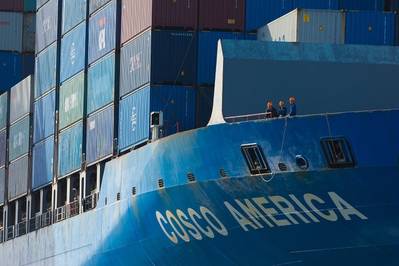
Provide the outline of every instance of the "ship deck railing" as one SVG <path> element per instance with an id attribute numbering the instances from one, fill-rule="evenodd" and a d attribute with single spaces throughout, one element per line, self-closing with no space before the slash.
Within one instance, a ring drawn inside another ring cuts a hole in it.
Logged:
<path id="1" fill-rule="evenodd" d="M 50 209 L 43 213 L 36 214 L 32 219 L 24 220 L 19 223 L 15 225 L 10 226 L 4 229 L 0 229 L 0 243 L 1 243 L 40 229 L 73 217 L 78 215 L 84 212 L 87 212 L 96 208 L 99 197 L 99 193 L 93 193 L 85 198 L 76 200 L 70 203 L 53 210 Z"/>

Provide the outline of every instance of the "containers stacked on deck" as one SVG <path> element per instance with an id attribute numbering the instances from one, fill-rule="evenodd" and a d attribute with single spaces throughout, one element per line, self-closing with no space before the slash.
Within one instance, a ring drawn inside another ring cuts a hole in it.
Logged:
<path id="1" fill-rule="evenodd" d="M 37 4 L 36 39 L 35 78 L 34 100 L 33 107 L 33 138 L 32 161 L 32 188 L 36 189 L 52 182 L 54 167 L 55 119 L 56 109 L 56 88 L 58 60 L 57 59 L 57 51 L 59 44 L 57 41 L 58 35 L 58 0 L 38 0 Z"/>
<path id="2" fill-rule="evenodd" d="M 387 45 L 395 45 L 395 14 L 391 12 L 363 11 L 348 11 L 344 12 L 335 10 L 297 9 L 269 23 L 258 30 L 258 39 L 266 41 L 279 41 L 300 42 L 323 43 L 352 44 Z"/>
<path id="3" fill-rule="evenodd" d="M 0 92 L 8 90 L 14 85 L 27 76 L 33 74 L 34 66 L 34 59 L 33 55 L 35 42 L 35 13 L 33 13 L 35 9 L 35 0 L 2 0 L 0 3 L 0 85 Z"/>
<path id="4" fill-rule="evenodd" d="M 10 89 L 9 95 L 10 93 L 9 114 L 8 145 L 8 158 L 7 162 L 8 166 L 8 201 L 25 195 L 28 191 L 28 187 L 30 183 L 30 174 L 31 156 L 30 152 L 31 142 L 31 94 L 33 87 L 33 80 L 31 75 Z"/>
<path id="5" fill-rule="evenodd" d="M 4 204 L 5 200 L 5 184 L 6 186 L 5 180 L 6 170 L 5 172 L 7 157 L 7 131 L 8 109 L 8 94 L 9 93 L 5 92 L 2 94 L 0 94 L 0 205 Z"/>
<path id="6" fill-rule="evenodd" d="M 90 15 L 89 20 L 88 52 L 87 103 L 87 117 L 85 126 L 86 138 L 86 164 L 90 165 L 96 162 L 112 155 L 114 150 L 114 123 L 115 96 L 118 92 L 116 85 L 117 78 L 116 75 L 117 64 L 119 63 L 117 50 L 119 43 L 117 38 L 118 34 L 117 25 L 119 25 L 117 17 L 118 7 L 117 1 L 113 0 L 95 0 L 90 1 L 89 10 Z"/>
<path id="7" fill-rule="evenodd" d="M 198 7 L 198 1 L 186 0 L 169 1 L 155 0 L 142 0 L 136 1 L 122 0 L 121 44 L 120 77 L 119 140 L 119 149 L 124 150 L 147 140 L 151 138 L 150 129 L 150 116 L 151 112 L 163 111 L 164 124 L 161 132 L 165 136 L 181 131 L 193 128 L 195 124 L 194 116 L 195 108 L 195 96 L 197 49 Z"/>

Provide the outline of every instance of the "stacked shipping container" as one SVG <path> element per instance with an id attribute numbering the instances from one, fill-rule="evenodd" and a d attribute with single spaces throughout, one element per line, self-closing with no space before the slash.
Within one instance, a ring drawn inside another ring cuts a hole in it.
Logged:
<path id="1" fill-rule="evenodd" d="M 2 36 L 0 39 L 0 92 L 8 90 L 14 85 L 27 76 L 33 74 L 34 66 L 34 59 L 33 54 L 35 47 L 35 14 L 33 13 L 35 4 L 35 0 L 4 0 L 0 2 L 0 36 Z"/>

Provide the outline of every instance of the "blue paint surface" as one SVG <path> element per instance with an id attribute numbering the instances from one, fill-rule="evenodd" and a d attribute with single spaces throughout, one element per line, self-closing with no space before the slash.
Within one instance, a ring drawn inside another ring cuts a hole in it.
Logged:
<path id="1" fill-rule="evenodd" d="M 85 20 L 86 16 L 86 4 L 88 0 L 66 0 L 68 1 L 63 1 L 62 32 L 65 33 L 67 32 L 84 20 Z"/>
<path id="2" fill-rule="evenodd" d="M 38 54 L 36 58 L 35 71 L 35 99 L 41 96 L 45 93 L 56 86 L 56 76 L 57 54 L 57 48 L 56 43 L 45 50 Z"/>
<path id="3" fill-rule="evenodd" d="M 83 132 L 83 127 L 82 122 L 78 122 L 77 124 L 61 132 L 59 136 L 58 153 L 58 176 L 64 176 L 80 169 L 82 161 L 82 154 Z"/>
<path id="4" fill-rule="evenodd" d="M 54 148 L 54 135 L 45 140 L 33 146 L 32 165 L 32 189 L 34 190 L 38 188 L 51 183 L 53 178 Z"/>
<path id="5" fill-rule="evenodd" d="M 36 143 L 52 135 L 55 131 L 54 126 L 55 128 L 55 91 L 53 91 L 38 100 L 34 104 L 34 122 L 33 139 L 33 143 Z"/>

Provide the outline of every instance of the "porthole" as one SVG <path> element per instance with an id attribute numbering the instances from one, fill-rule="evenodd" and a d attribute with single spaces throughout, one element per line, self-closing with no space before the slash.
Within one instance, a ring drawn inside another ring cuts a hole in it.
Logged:
<path id="1" fill-rule="evenodd" d="M 307 170 L 309 168 L 309 164 L 307 159 L 303 156 L 301 155 L 297 155 L 295 158 L 296 162 L 296 165 L 302 170 Z"/>
<path id="2" fill-rule="evenodd" d="M 286 164 L 282 162 L 281 162 L 277 164 L 279 165 L 278 166 L 279 170 L 284 172 L 288 170 L 288 168 Z"/>

